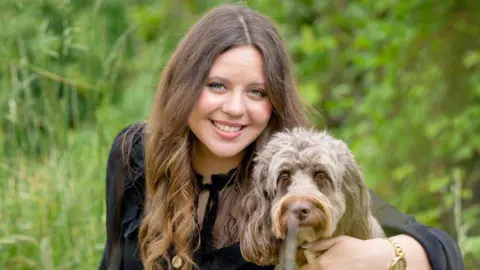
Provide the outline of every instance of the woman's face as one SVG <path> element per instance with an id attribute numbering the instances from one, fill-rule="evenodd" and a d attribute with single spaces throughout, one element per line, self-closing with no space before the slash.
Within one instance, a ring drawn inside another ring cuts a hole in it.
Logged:
<path id="1" fill-rule="evenodd" d="M 189 117 L 188 124 L 192 131 L 198 139 L 199 143 L 197 149 L 202 155 L 211 154 L 217 157 L 228 158 L 239 158 L 243 155 L 244 149 L 256 139 L 266 127 L 271 117 L 271 103 L 265 93 L 266 82 L 263 67 L 263 57 L 256 49 L 250 46 L 241 46 L 229 50 L 217 57 L 211 68 L 206 84 Z"/>

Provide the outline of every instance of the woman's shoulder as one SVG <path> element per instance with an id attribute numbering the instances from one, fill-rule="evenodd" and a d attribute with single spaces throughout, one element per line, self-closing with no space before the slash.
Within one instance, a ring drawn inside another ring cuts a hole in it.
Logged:
<path id="1" fill-rule="evenodd" d="M 133 159 L 143 159 L 144 155 L 144 135 L 145 123 L 135 123 L 126 126 L 119 131 L 116 135 L 111 146 L 109 155 L 110 157 L 115 156 L 115 158 L 119 158 L 122 162 L 127 163 Z"/>
<path id="2" fill-rule="evenodd" d="M 117 133 L 111 145 L 108 157 L 109 158 L 107 172 L 110 173 L 121 172 L 125 181 L 124 185 L 126 189 L 131 185 L 139 181 L 138 178 L 144 178 L 144 137 L 145 123 L 140 122 L 125 126 Z"/>

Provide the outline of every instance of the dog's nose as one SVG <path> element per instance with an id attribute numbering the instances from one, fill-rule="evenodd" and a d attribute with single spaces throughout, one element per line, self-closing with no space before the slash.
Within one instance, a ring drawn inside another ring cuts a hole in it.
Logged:
<path id="1" fill-rule="evenodd" d="M 294 215 L 299 219 L 297 220 L 303 220 L 307 218 L 311 211 L 312 205 L 307 202 L 298 202 L 300 203 L 295 203 L 291 206 L 291 210 Z"/>

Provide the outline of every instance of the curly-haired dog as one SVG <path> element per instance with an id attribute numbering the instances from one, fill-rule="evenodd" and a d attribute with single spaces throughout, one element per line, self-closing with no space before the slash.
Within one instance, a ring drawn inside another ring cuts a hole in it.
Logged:
<path id="1" fill-rule="evenodd" d="M 289 217 L 297 218 L 299 225 L 297 240 L 297 246 L 320 239 L 342 235 L 347 235 L 361 239 L 369 239 L 383 236 L 383 231 L 370 210 L 370 197 L 361 172 L 352 153 L 344 142 L 334 138 L 324 131 L 316 131 L 312 129 L 296 128 L 290 131 L 276 133 L 255 159 L 255 164 L 252 175 L 252 188 L 242 201 L 242 219 L 245 223 L 241 225 L 240 242 L 241 251 L 246 260 L 262 265 L 282 265 L 279 255 L 283 249 L 282 244 L 287 232 L 287 225 Z M 306 259 L 301 251 L 297 253 L 297 264 L 306 263 Z"/>

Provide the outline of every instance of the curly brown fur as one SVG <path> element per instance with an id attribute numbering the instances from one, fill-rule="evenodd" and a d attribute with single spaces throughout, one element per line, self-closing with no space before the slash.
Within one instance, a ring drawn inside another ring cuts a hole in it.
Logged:
<path id="1" fill-rule="evenodd" d="M 331 136 L 327 132 L 301 128 L 295 128 L 290 131 L 276 133 L 260 152 L 256 158 L 252 176 L 251 188 L 242 201 L 242 219 L 245 223 L 241 225 L 240 244 L 242 254 L 247 260 L 260 265 L 271 265 L 279 263 L 279 253 L 282 248 L 282 241 L 286 235 L 288 218 L 293 216 L 299 220 L 300 227 L 297 236 L 298 245 L 324 238 L 342 235 L 347 235 L 361 239 L 369 239 L 383 236 L 383 231 L 370 211 L 370 199 L 368 190 L 354 156 L 345 143 Z"/>

